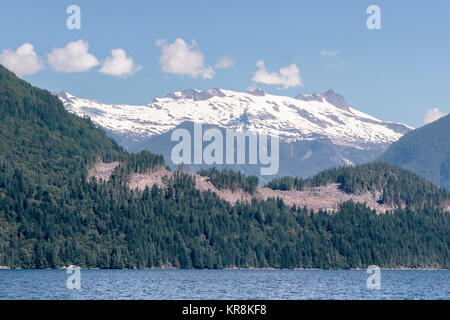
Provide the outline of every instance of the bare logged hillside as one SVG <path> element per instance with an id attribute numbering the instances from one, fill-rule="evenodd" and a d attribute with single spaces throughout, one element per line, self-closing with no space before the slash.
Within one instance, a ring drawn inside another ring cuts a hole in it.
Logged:
<path id="1" fill-rule="evenodd" d="M 150 189 L 155 184 L 161 188 L 166 186 L 163 181 L 163 177 L 170 177 L 173 173 L 162 167 L 150 173 L 136 173 L 132 174 L 128 185 L 131 189 L 135 189 L 144 190 L 148 186 Z"/>
<path id="2" fill-rule="evenodd" d="M 96 179 L 101 180 L 107 181 L 109 180 L 114 170 L 119 164 L 120 163 L 116 161 L 116 162 L 107 163 L 101 162 L 97 163 L 94 167 L 94 168 L 90 169 L 88 173 L 88 179 L 90 179 L 93 177 L 98 178 Z"/>
<path id="3" fill-rule="evenodd" d="M 211 191 L 217 194 L 221 198 L 233 204 L 239 201 L 250 201 L 254 198 L 265 200 L 269 198 L 281 198 L 286 204 L 290 206 L 294 205 L 311 209 L 316 211 L 321 209 L 332 211 L 338 209 L 339 204 L 351 200 L 354 202 L 365 203 L 369 207 L 379 213 L 384 213 L 385 211 L 395 209 L 394 207 L 377 203 L 381 196 L 380 192 L 373 194 L 368 192 L 360 194 L 349 194 L 342 191 L 337 183 L 333 183 L 326 186 L 315 187 L 305 191 L 290 190 L 290 191 L 273 190 L 269 188 L 258 188 L 254 194 L 250 194 L 241 190 L 232 191 L 228 189 L 218 189 L 209 181 L 209 177 L 204 177 L 197 174 L 190 174 L 195 177 L 197 189 L 203 191 Z M 159 187 L 164 187 L 163 177 L 169 177 L 174 173 L 162 167 L 148 173 L 136 173 L 132 174 L 127 185 L 132 189 L 144 190 L 147 186 L 150 188 L 155 184 Z M 108 181 L 119 162 L 105 163 L 101 162 L 89 171 L 88 177 L 95 177 L 102 180 Z"/>
<path id="4" fill-rule="evenodd" d="M 291 190 L 289 191 L 273 190 L 269 188 L 259 188 L 256 195 L 261 199 L 266 199 L 272 197 L 280 197 L 287 205 L 305 206 L 310 209 L 319 210 L 319 209 L 334 210 L 338 209 L 340 203 L 352 200 L 353 202 L 366 203 L 367 206 L 375 210 L 379 213 L 384 213 L 385 211 L 395 209 L 391 206 L 380 204 L 377 202 L 381 197 L 381 193 L 379 192 L 375 194 L 368 192 L 360 194 L 348 194 L 339 189 L 339 184 L 333 183 L 326 186 L 315 187 L 305 191 L 301 191 Z"/>

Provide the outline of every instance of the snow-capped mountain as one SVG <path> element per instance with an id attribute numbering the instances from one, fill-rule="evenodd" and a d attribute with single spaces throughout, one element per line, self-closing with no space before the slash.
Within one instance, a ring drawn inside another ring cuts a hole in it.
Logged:
<path id="1" fill-rule="evenodd" d="M 162 150 L 164 143 L 157 143 L 158 137 L 165 136 L 174 129 L 186 123 L 200 123 L 224 129 L 228 128 L 278 136 L 281 142 L 290 146 L 286 151 L 291 159 L 302 164 L 302 168 L 290 174 L 300 176 L 309 175 L 320 169 L 334 165 L 357 163 L 374 159 L 391 144 L 413 128 L 401 123 L 384 122 L 348 106 L 343 97 L 330 89 L 322 94 L 300 95 L 296 97 L 280 96 L 264 93 L 261 89 L 250 92 L 238 92 L 216 88 L 202 91 L 193 89 L 173 92 L 162 98 L 156 97 L 152 103 L 145 105 L 114 105 L 76 97 L 66 92 L 57 93 L 67 110 L 80 116 L 89 116 L 93 122 L 101 127 L 127 149 L 133 151 L 145 149 L 165 154 L 168 150 Z M 318 162 L 313 168 L 305 169 L 307 162 Z M 364 151 L 364 155 L 354 155 L 355 150 Z M 324 143 L 334 146 L 324 147 Z M 162 146 L 155 150 L 155 145 Z"/>
<path id="2" fill-rule="evenodd" d="M 271 133 L 286 141 L 309 140 L 315 139 L 319 136 L 327 137 L 337 145 L 360 146 L 366 143 L 393 143 L 412 128 L 402 124 L 382 121 L 349 107 L 341 96 L 330 90 L 324 93 L 304 96 L 300 95 L 296 98 L 266 94 L 260 90 L 253 92 L 236 92 L 217 88 L 201 91 L 193 89 L 182 91 L 176 91 L 163 98 L 156 97 L 151 104 L 141 106 L 127 105 L 113 105 L 86 99 L 78 98 L 68 93 L 57 93 L 67 110 L 80 116 L 89 116 L 93 122 L 104 128 L 117 133 L 146 137 L 165 133 L 186 121 L 215 125 L 224 128 L 240 129 L 257 133 Z"/>

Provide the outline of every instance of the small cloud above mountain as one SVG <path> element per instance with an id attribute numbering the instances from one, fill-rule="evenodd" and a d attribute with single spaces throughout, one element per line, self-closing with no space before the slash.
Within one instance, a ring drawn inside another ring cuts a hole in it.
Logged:
<path id="1" fill-rule="evenodd" d="M 102 67 L 99 72 L 110 75 L 118 77 L 123 77 L 130 76 L 142 68 L 141 66 L 136 66 L 132 58 L 126 55 L 126 53 L 122 48 L 118 48 L 111 51 L 111 56 L 106 58 L 102 65 Z"/>
<path id="2" fill-rule="evenodd" d="M 284 89 L 303 85 L 301 78 L 300 79 L 299 69 L 296 64 L 292 64 L 286 67 L 281 68 L 279 72 L 271 72 L 267 71 L 263 60 L 259 60 L 256 64 L 258 68 L 253 77 L 252 80 L 255 83 L 260 83 L 270 85 L 282 85 Z"/>
<path id="3" fill-rule="evenodd" d="M 204 56 L 198 49 L 196 41 L 192 40 L 191 44 L 186 43 L 183 39 L 179 38 L 172 43 L 167 43 L 166 39 L 160 39 L 156 41 L 156 45 L 161 48 L 161 52 L 162 54 L 159 60 L 163 72 L 189 76 L 193 78 L 201 77 L 204 79 L 212 79 L 215 73 L 212 67 L 206 67 L 204 63 Z"/>
<path id="4" fill-rule="evenodd" d="M 233 65 L 234 67 L 234 60 L 229 57 L 223 57 L 219 62 L 218 61 L 214 67 L 217 69 L 227 69 L 232 67 Z"/>
<path id="5" fill-rule="evenodd" d="M 38 56 L 35 51 L 33 45 L 29 43 L 25 43 L 14 51 L 9 49 L 3 50 L 0 56 L 0 63 L 8 69 L 13 72 L 18 76 L 21 77 L 25 75 L 29 75 L 34 74 L 44 69 L 44 65 L 42 61 Z"/>
<path id="6" fill-rule="evenodd" d="M 93 55 L 88 52 L 89 45 L 88 42 L 80 39 L 80 40 L 68 43 L 65 48 L 53 48 L 52 52 L 48 56 L 48 62 L 56 72 L 62 72 L 66 73 L 73 72 L 85 72 L 98 65 L 99 63 L 98 59 Z"/>

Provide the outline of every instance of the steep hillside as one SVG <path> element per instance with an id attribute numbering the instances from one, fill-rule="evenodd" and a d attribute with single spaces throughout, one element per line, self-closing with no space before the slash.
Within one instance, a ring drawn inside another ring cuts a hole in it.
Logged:
<path id="1" fill-rule="evenodd" d="M 450 190 L 450 114 L 440 119 L 406 134 L 398 141 L 392 144 L 389 148 L 380 158 L 380 160 L 393 164 L 412 171 L 432 181 L 437 185 Z"/>
<path id="2" fill-rule="evenodd" d="M 416 174 L 392 165 L 381 162 L 376 162 L 357 166 L 350 166 L 330 169 L 323 171 L 311 178 L 307 179 L 302 179 L 290 177 L 285 177 L 272 180 L 266 186 L 275 190 L 306 190 L 312 187 L 326 186 L 332 183 L 338 183 L 341 190 L 349 194 L 359 194 L 370 193 L 378 196 L 377 203 L 397 208 L 407 208 L 415 210 L 421 210 L 425 207 L 432 206 L 448 210 L 450 203 L 450 194 L 444 190 L 440 189 L 430 182 Z"/>
<path id="3" fill-rule="evenodd" d="M 129 183 L 139 185 L 141 178 L 164 167 L 163 157 L 146 152 L 130 154 L 124 152 L 89 121 L 67 113 L 58 99 L 45 91 L 31 86 L 0 66 L 0 266 L 28 268 L 54 268 L 71 265 L 84 267 L 121 268 L 175 267 L 182 268 L 266 267 L 287 268 L 359 268 L 374 264 L 384 267 L 449 267 L 449 223 L 450 215 L 436 206 L 423 206 L 422 210 L 399 209 L 390 214 L 378 215 L 365 205 L 348 202 L 340 204 L 334 215 L 322 210 L 315 211 L 286 205 L 282 199 L 256 200 L 232 204 L 220 198 L 213 191 L 196 189 L 196 181 L 192 175 L 176 171 L 164 180 L 164 186 L 155 185 L 133 190 L 128 187 Z M 95 163 L 105 164 L 98 172 L 105 177 L 110 168 L 114 168 L 107 181 L 100 181 L 88 173 L 95 171 Z M 239 180 L 251 188 L 254 184 L 233 174 Z M 217 176 L 216 183 L 230 184 Z"/>
<path id="4" fill-rule="evenodd" d="M 28 180 L 39 179 L 39 183 L 59 187 L 79 175 L 85 174 L 87 166 L 101 157 L 110 160 L 118 158 L 124 159 L 122 150 L 115 142 L 105 136 L 104 132 L 96 127 L 87 119 L 83 119 L 68 113 L 57 98 L 47 91 L 33 87 L 10 72 L 0 65 L 0 162 L 5 172 L 14 172 L 15 170 Z"/>

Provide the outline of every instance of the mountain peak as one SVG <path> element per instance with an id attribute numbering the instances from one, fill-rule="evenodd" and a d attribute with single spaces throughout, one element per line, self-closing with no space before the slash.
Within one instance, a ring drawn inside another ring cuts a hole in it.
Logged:
<path id="1" fill-rule="evenodd" d="M 338 94 L 331 88 L 330 88 L 322 94 L 325 96 Z"/>
<path id="2" fill-rule="evenodd" d="M 247 91 L 249 93 L 253 95 L 260 96 L 264 96 L 265 94 L 265 93 L 262 89 L 258 88 L 255 88 L 255 89 Z"/>
<path id="3" fill-rule="evenodd" d="M 295 97 L 296 99 L 304 101 L 317 101 L 322 102 L 324 99 L 329 103 L 341 109 L 348 110 L 349 106 L 346 102 L 343 96 L 337 93 L 332 89 L 331 88 L 329 89 L 323 93 L 314 93 L 310 95 L 304 95 L 300 94 Z"/>
<path id="4" fill-rule="evenodd" d="M 226 95 L 220 90 L 222 89 L 215 87 L 217 88 L 213 88 L 205 90 L 190 89 L 184 90 L 175 91 L 165 96 L 166 98 L 170 98 L 175 100 L 186 99 L 191 99 L 194 101 L 202 101 L 207 100 L 213 97 L 223 97 Z"/>
<path id="5" fill-rule="evenodd" d="M 322 102 L 324 97 L 320 94 L 312 93 L 314 94 L 305 94 L 307 95 L 298 94 L 295 98 L 302 101 L 318 101 Z"/>
<path id="6" fill-rule="evenodd" d="M 64 91 L 55 92 L 57 91 L 53 92 L 50 92 L 53 94 L 59 97 L 66 99 L 70 99 L 74 97 L 73 95 L 68 92 Z"/>
<path id="7" fill-rule="evenodd" d="M 348 109 L 349 107 L 345 100 L 343 96 L 337 93 L 332 89 L 331 88 L 324 92 L 323 95 L 328 102 L 334 105 L 339 108 L 344 109 Z"/>

